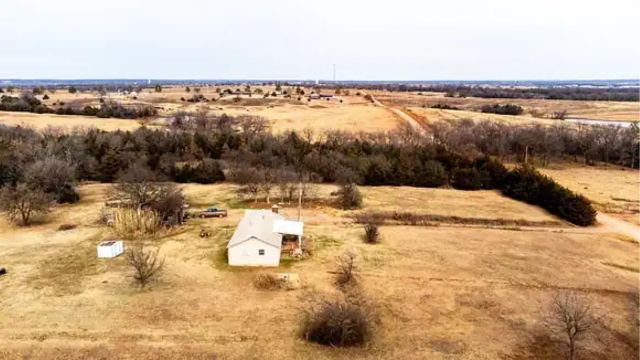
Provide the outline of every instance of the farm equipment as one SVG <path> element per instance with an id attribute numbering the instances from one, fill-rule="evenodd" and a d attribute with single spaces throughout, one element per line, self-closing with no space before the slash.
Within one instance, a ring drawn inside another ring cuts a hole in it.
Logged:
<path id="1" fill-rule="evenodd" d="M 218 218 L 227 216 L 227 212 L 228 211 L 215 208 L 208 208 L 208 209 L 199 213 L 199 217 L 204 219 L 205 218 L 218 217 Z"/>

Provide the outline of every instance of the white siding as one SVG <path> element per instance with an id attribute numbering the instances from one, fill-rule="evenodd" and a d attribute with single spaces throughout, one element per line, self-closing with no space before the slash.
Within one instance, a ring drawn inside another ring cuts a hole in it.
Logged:
<path id="1" fill-rule="evenodd" d="M 268 266 L 275 267 L 279 266 L 280 253 L 280 249 L 253 238 L 233 246 L 228 249 L 228 261 L 230 266 Z M 264 255 L 259 255 L 260 250 L 264 250 Z"/>

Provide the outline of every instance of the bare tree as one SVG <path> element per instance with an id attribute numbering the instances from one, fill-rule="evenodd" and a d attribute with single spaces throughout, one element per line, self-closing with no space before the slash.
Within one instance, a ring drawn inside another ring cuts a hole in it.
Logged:
<path id="1" fill-rule="evenodd" d="M 561 111 L 556 111 L 551 114 L 551 118 L 553 119 L 560 120 L 565 120 L 568 114 L 567 110 L 559 110 Z"/>
<path id="2" fill-rule="evenodd" d="M 590 297 L 579 294 L 573 291 L 562 291 L 555 295 L 549 307 L 547 317 L 544 322 L 550 330 L 560 336 L 565 338 L 567 349 L 567 360 L 574 360 L 578 344 L 588 333 L 592 331 L 597 323 L 597 319 L 594 314 L 594 309 L 592 301 Z"/>
<path id="3" fill-rule="evenodd" d="M 156 276 L 157 276 L 164 266 L 164 258 L 160 258 L 158 254 L 158 249 L 153 250 L 149 249 L 145 249 L 142 245 L 136 245 L 126 252 L 126 259 L 128 264 L 133 268 L 134 272 L 133 278 L 140 287 L 143 288 Z"/>
<path id="4" fill-rule="evenodd" d="M 37 188 L 31 188 L 24 184 L 19 184 L 14 187 L 5 186 L 0 191 L 0 209 L 6 212 L 10 220 L 14 221 L 23 226 L 29 225 L 33 214 L 39 213 L 43 214 L 48 212 L 52 202 L 52 197 Z"/>
<path id="5" fill-rule="evenodd" d="M 118 181 L 111 190 L 110 198 L 121 202 L 126 206 L 134 208 L 143 208 L 156 211 L 163 219 L 175 215 L 182 209 L 184 202 L 184 197 L 181 190 L 175 184 L 166 182 L 159 182 L 157 176 L 150 170 L 144 166 L 132 165 L 126 172 L 119 177 Z"/>
<path id="6" fill-rule="evenodd" d="M 257 170 L 252 168 L 244 167 L 240 167 L 232 170 L 230 178 L 241 186 L 239 190 L 240 194 L 248 194 L 252 196 L 255 202 L 259 201 L 258 200 L 258 195 L 261 189 L 261 177 Z"/>

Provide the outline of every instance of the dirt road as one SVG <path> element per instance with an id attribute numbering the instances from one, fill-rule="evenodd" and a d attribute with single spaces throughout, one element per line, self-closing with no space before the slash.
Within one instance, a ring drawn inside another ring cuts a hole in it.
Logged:
<path id="1" fill-rule="evenodd" d="M 602 225 L 601 229 L 609 232 L 622 234 L 626 236 L 630 237 L 639 242 L 640 242 L 640 229 L 634 225 L 602 213 L 597 213 L 597 221 Z"/>
<path id="2" fill-rule="evenodd" d="M 373 95 L 369 94 L 373 103 L 377 106 L 387 109 L 393 113 L 398 116 L 407 123 L 415 130 L 421 133 L 424 133 L 425 129 L 419 122 L 410 115 L 398 108 L 392 107 L 385 105 L 376 99 Z"/>

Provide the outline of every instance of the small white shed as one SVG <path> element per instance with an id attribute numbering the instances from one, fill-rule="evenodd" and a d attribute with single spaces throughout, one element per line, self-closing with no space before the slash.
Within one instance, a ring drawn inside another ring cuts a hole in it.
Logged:
<path id="1" fill-rule="evenodd" d="M 97 247 L 97 254 L 98 258 L 112 258 L 117 256 L 123 253 L 123 241 L 119 240 L 117 241 L 114 240 L 110 241 L 104 241 L 99 243 Z"/>

